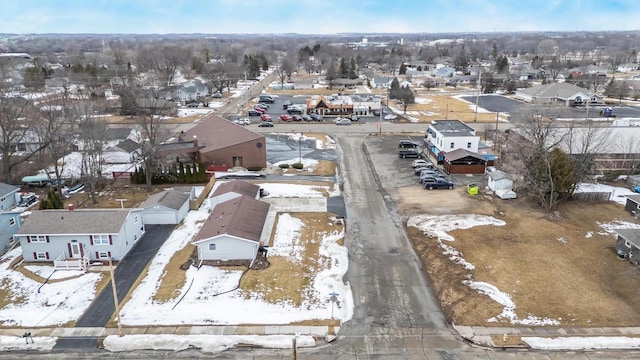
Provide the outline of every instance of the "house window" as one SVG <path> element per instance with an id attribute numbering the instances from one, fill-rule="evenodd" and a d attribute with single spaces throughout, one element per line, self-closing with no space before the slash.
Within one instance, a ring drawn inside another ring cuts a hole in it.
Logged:
<path id="1" fill-rule="evenodd" d="M 625 245 L 627 248 L 631 248 L 631 243 L 627 240 L 625 240 Z"/>
<path id="2" fill-rule="evenodd" d="M 29 236 L 29 242 L 36 243 L 43 243 L 47 242 L 46 240 L 46 236 L 44 235 L 32 235 L 34 236 Z"/>
<path id="3" fill-rule="evenodd" d="M 6 197 L 2 197 L 1 199 L 0 197 L 0 202 L 4 202 L 6 199 Z"/>
<path id="4" fill-rule="evenodd" d="M 17 146 L 17 150 L 20 151 L 26 151 L 26 144 L 24 143 L 18 143 Z"/>
<path id="5" fill-rule="evenodd" d="M 450 148 L 453 149 L 454 147 L 454 142 L 451 142 L 450 144 Z"/>
<path id="6" fill-rule="evenodd" d="M 36 260 L 44 260 L 48 259 L 48 256 L 46 252 L 36 252 Z"/>
<path id="7" fill-rule="evenodd" d="M 100 259 L 109 259 L 109 252 L 107 251 L 99 251 L 101 252 L 97 252 L 97 258 Z"/>
<path id="8" fill-rule="evenodd" d="M 211 251 L 215 251 L 216 249 L 216 244 L 214 243 L 210 243 L 209 246 L 209 250 Z"/>
<path id="9" fill-rule="evenodd" d="M 467 145 L 467 149 L 470 149 L 471 147 L 471 142 L 468 142 Z"/>
<path id="10" fill-rule="evenodd" d="M 10 218 L 9 220 L 9 224 L 10 226 L 14 226 L 16 223 L 15 218 Z"/>
<path id="11" fill-rule="evenodd" d="M 134 223 L 138 223 L 138 216 L 135 216 L 134 219 Z"/>
<path id="12" fill-rule="evenodd" d="M 232 159 L 233 166 L 236 167 L 241 167 L 242 165 L 242 157 L 240 156 L 234 156 Z"/>
<path id="13" fill-rule="evenodd" d="M 93 244 L 96 245 L 109 245 L 109 236 L 107 235 L 93 235 Z"/>
<path id="14" fill-rule="evenodd" d="M 137 235 L 134 235 L 134 241 L 137 241 L 138 237 Z"/>

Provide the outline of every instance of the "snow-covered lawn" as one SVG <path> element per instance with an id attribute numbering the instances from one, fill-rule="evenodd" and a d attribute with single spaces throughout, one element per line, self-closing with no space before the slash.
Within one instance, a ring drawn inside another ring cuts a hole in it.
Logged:
<path id="1" fill-rule="evenodd" d="M 317 198 L 324 197 L 322 190 L 329 192 L 330 188 L 329 186 L 309 185 L 281 183 L 268 183 L 257 183 L 260 187 L 266 190 L 268 194 L 265 198 L 281 198 L 285 197 L 296 198 Z"/>
<path id="2" fill-rule="evenodd" d="M 52 349 L 56 345 L 57 337 L 32 337 L 33 343 L 30 338 L 28 344 L 24 338 L 16 336 L 4 336 L 0 335 L 0 351 L 48 351 Z"/>
<path id="3" fill-rule="evenodd" d="M 193 348 L 197 348 L 206 353 L 219 353 L 224 351 L 239 344 L 244 344 L 261 347 L 286 349 L 292 347 L 292 336 L 286 335 L 273 335 L 267 336 L 245 335 L 159 335 L 128 335 L 124 337 L 114 336 L 109 336 L 105 338 L 104 343 L 105 349 L 117 352 L 137 350 L 141 349 L 156 350 L 171 350 L 178 351 Z M 315 346 L 315 340 L 310 336 L 301 336 L 297 338 L 296 347 L 298 348 Z"/>
<path id="4" fill-rule="evenodd" d="M 121 313 L 122 323 L 126 325 L 231 324 L 284 324 L 292 322 L 316 319 L 330 319 L 331 313 L 330 293 L 339 293 L 340 306 L 334 307 L 334 318 L 345 321 L 351 318 L 353 311 L 353 302 L 349 284 L 342 283 L 342 277 L 347 272 L 348 260 L 346 248 L 337 244 L 337 240 L 343 237 L 344 233 L 319 234 L 320 255 L 329 258 L 330 266 L 319 271 L 311 283 L 310 289 L 300 290 L 311 297 L 304 299 L 301 306 L 295 306 L 287 302 L 272 303 L 265 301 L 260 293 L 245 293 L 241 290 L 235 290 L 238 286 L 243 272 L 239 270 L 229 270 L 212 266 L 192 267 L 186 272 L 186 280 L 177 297 L 167 302 L 154 301 L 153 297 L 157 290 L 165 273 L 165 268 L 174 253 L 183 248 L 199 230 L 209 213 L 207 200 L 201 209 L 188 214 L 182 226 L 173 232 L 153 260 L 146 276 L 125 305 Z M 287 214 L 281 214 L 279 219 L 273 244 L 269 251 L 270 256 L 276 254 L 292 259 L 300 259 L 305 248 L 297 246 L 300 235 L 301 225 L 299 220 Z M 259 184 L 268 191 L 282 195 L 305 193 L 309 195 L 322 196 L 318 191 L 313 192 L 307 187 L 301 185 L 285 184 L 269 187 L 270 184 Z M 278 192 L 280 185 L 286 189 Z"/>
<path id="5" fill-rule="evenodd" d="M 95 297 L 96 287 L 102 275 L 97 273 L 88 273 L 72 279 L 58 282 L 48 283 L 40 288 L 42 284 L 27 277 L 18 271 L 13 271 L 9 268 L 10 262 L 21 254 L 21 249 L 17 248 L 3 256 L 0 266 L 0 278 L 3 288 L 7 289 L 11 297 L 8 302 L 0 310 L 0 323 L 5 326 L 19 326 L 26 327 L 59 325 L 77 320 L 89 306 Z M 48 275 L 43 268 L 32 267 L 32 269 L 42 271 L 42 275 Z"/>
<path id="6" fill-rule="evenodd" d="M 55 271 L 55 267 L 48 265 L 27 265 L 23 267 L 36 275 L 46 279 L 50 277 L 51 280 L 64 279 L 83 275 L 85 272 L 78 270 L 73 270 Z"/>
<path id="7" fill-rule="evenodd" d="M 640 348 L 640 338 L 634 337 L 630 337 L 612 336 L 608 337 L 604 336 L 594 336 L 592 337 L 564 337 L 554 338 L 532 337 L 522 337 L 522 340 L 528 344 L 534 349 L 553 350 L 576 350 L 599 349 L 635 349 Z"/>

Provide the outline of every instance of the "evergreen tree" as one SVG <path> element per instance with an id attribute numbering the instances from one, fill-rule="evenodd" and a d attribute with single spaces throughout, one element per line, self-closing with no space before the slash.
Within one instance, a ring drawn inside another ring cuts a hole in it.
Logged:
<path id="1" fill-rule="evenodd" d="M 405 64 L 404 63 L 400 65 L 399 74 L 401 75 L 405 75 L 406 73 L 407 68 Z"/>
<path id="2" fill-rule="evenodd" d="M 349 70 L 348 69 L 345 61 L 344 58 L 341 58 L 339 65 L 339 74 L 340 78 L 347 78 L 349 74 Z"/>
<path id="3" fill-rule="evenodd" d="M 356 62 L 354 58 L 351 58 L 350 63 L 349 74 L 349 78 L 352 79 L 356 79 L 358 76 L 356 70 Z"/>

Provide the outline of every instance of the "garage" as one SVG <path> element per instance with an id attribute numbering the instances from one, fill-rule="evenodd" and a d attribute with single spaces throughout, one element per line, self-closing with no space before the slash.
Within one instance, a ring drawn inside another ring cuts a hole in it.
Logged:
<path id="1" fill-rule="evenodd" d="M 140 206 L 143 210 L 142 215 L 144 224 L 178 224 L 184 219 L 189 209 L 189 204 L 190 192 L 175 190 L 166 190 L 156 194 L 152 195 L 144 202 Z"/>

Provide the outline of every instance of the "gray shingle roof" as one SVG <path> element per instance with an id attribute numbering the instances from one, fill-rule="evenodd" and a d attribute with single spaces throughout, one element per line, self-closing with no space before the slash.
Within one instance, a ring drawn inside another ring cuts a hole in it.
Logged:
<path id="1" fill-rule="evenodd" d="M 179 210 L 184 203 L 189 199 L 189 194 L 184 192 L 173 190 L 168 190 L 155 194 L 151 195 L 148 199 L 141 204 L 140 207 L 145 208 L 151 207 L 156 205 L 160 205 L 174 210 Z"/>
<path id="2" fill-rule="evenodd" d="M 633 244 L 636 248 L 640 248 L 640 229 L 612 229 L 619 235 L 626 240 L 627 240 Z"/>
<path id="3" fill-rule="evenodd" d="M 129 209 L 80 209 L 72 211 L 66 210 L 42 210 L 34 211 L 24 223 L 22 227 L 18 230 L 17 234 L 21 235 L 42 234 L 46 235 L 67 234 L 114 234 L 119 232 L 124 223 L 126 218 L 130 211 Z"/>
<path id="4" fill-rule="evenodd" d="M 549 84 L 541 85 L 521 90 L 519 92 L 538 98 L 552 98 L 567 99 L 580 92 L 584 94 L 589 94 L 589 90 L 569 83 L 553 83 Z"/>
<path id="5" fill-rule="evenodd" d="M 6 196 L 7 195 L 15 191 L 19 190 L 19 188 L 9 184 L 3 183 L 0 182 L 0 197 Z"/>
<path id="6" fill-rule="evenodd" d="M 269 209 L 270 205 L 266 203 L 247 196 L 240 196 L 216 205 L 199 232 L 192 241 L 195 242 L 211 238 L 219 235 L 226 234 L 238 237 L 244 239 L 259 242 Z"/>
<path id="7" fill-rule="evenodd" d="M 205 146 L 199 151 L 206 154 L 213 151 L 248 142 L 258 140 L 264 143 L 264 136 L 250 130 L 245 127 L 239 126 L 217 115 L 211 114 L 204 118 L 195 126 L 184 133 L 181 137 L 188 140 L 197 139 L 199 146 Z"/>
<path id="8" fill-rule="evenodd" d="M 224 183 L 220 184 L 213 193 L 212 197 L 218 196 L 230 192 L 234 192 L 241 195 L 251 196 L 249 197 L 255 198 L 259 191 L 260 187 L 257 185 L 249 183 L 245 181 L 238 180 L 234 180 Z"/>
<path id="9" fill-rule="evenodd" d="M 433 120 L 431 126 L 445 136 L 451 137 L 452 136 L 474 136 L 474 129 L 460 120 Z"/>
<path id="10" fill-rule="evenodd" d="M 628 199 L 638 204 L 640 204 L 640 195 L 627 195 L 627 199 Z"/>
<path id="11" fill-rule="evenodd" d="M 496 171 L 489 172 L 488 175 L 489 177 L 495 181 L 503 179 L 510 179 L 510 176 L 506 173 L 502 171 L 498 170 L 494 170 Z"/>

